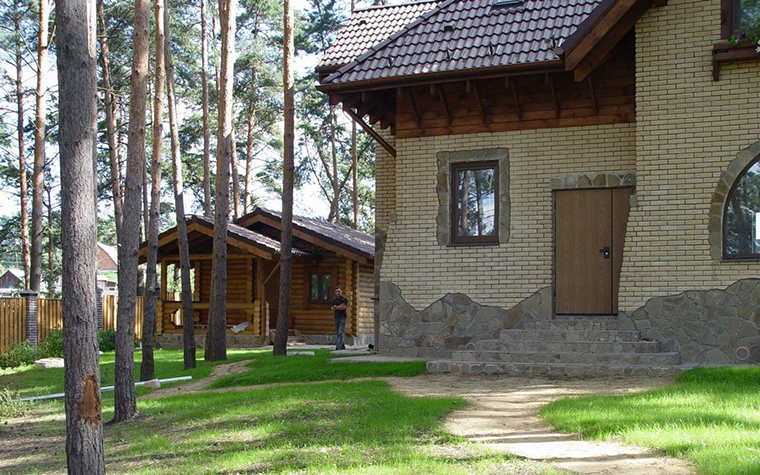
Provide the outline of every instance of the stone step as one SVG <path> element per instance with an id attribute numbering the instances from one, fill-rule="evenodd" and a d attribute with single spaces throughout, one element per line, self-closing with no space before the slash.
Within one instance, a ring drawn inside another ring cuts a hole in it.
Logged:
<path id="1" fill-rule="evenodd" d="M 659 377 L 676 375 L 690 368 L 690 366 L 680 365 L 647 366 L 633 365 L 576 364 L 497 363 L 467 362 L 447 360 L 436 360 L 427 362 L 427 370 L 432 373 L 475 374 L 491 374 L 517 376 L 577 377 L 626 376 Z"/>
<path id="2" fill-rule="evenodd" d="M 511 341 L 623 341 L 634 342 L 640 340 L 640 331 L 631 331 L 585 330 L 526 330 L 511 329 L 500 331 L 500 340 Z"/>
<path id="3" fill-rule="evenodd" d="M 581 319 L 556 318 L 551 320 L 531 321 L 523 323 L 523 329 L 528 330 L 574 330 L 597 331 L 601 330 L 612 331 L 618 330 L 618 322 L 616 318 Z"/>
<path id="4" fill-rule="evenodd" d="M 489 351 L 473 351 L 459 350 L 452 353 L 451 360 L 456 362 L 507 363 L 550 364 L 592 364 L 638 366 L 667 366 L 680 364 L 680 353 L 593 353 L 571 352 L 511 352 Z"/>
<path id="5" fill-rule="evenodd" d="M 483 340 L 467 344 L 464 350 L 477 351 L 496 351 L 511 352 L 532 351 L 570 353 L 574 352 L 595 353 L 657 353 L 660 349 L 660 343 L 651 341 L 639 341 L 635 342 L 627 341 L 539 341 L 521 340 L 517 341 L 495 340 Z"/>

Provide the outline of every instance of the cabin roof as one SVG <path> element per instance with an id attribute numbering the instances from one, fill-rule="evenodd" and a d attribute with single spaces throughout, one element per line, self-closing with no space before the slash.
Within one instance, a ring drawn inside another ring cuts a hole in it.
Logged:
<path id="1" fill-rule="evenodd" d="M 442 2 L 444 0 L 427 0 L 421 2 L 371 7 L 356 10 L 344 24 L 337 36 L 325 53 L 317 67 L 317 71 L 334 70 L 352 61 L 375 44 L 380 42 L 410 23 Z"/>
<path id="2" fill-rule="evenodd" d="M 527 0 L 523 3 L 503 6 L 496 5 L 494 0 L 445 0 L 410 24 L 373 46 L 324 80 L 323 85 L 338 85 L 348 83 L 361 83 L 386 79 L 426 75 L 436 75 L 465 70 L 472 71 L 511 67 L 548 65 L 560 60 L 554 50 L 578 30 L 579 26 L 603 3 L 610 4 L 609 0 Z"/>
<path id="3" fill-rule="evenodd" d="M 293 215 L 293 227 L 305 234 L 321 239 L 324 242 L 328 242 L 348 251 L 358 254 L 365 258 L 374 258 L 375 251 L 374 244 L 374 237 L 343 225 L 306 217 Z M 262 208 L 257 208 L 256 210 L 238 219 L 236 223 L 246 227 L 257 221 L 261 217 L 269 218 L 270 223 L 280 226 L 282 217 L 279 211 Z"/>
<path id="4" fill-rule="evenodd" d="M 228 236 L 236 238 L 254 246 L 263 248 L 273 254 L 279 254 L 281 247 L 280 242 L 265 235 L 238 225 L 233 222 L 228 222 Z M 214 220 L 204 216 L 196 215 L 191 218 L 205 224 L 207 227 L 214 228 Z M 293 247 L 291 252 L 295 255 L 305 257 L 313 256 L 309 252 Z"/>

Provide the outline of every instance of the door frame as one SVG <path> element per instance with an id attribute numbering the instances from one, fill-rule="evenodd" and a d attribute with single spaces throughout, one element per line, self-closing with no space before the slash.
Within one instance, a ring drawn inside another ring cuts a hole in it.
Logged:
<path id="1" fill-rule="evenodd" d="M 556 317 L 557 300 L 556 296 L 557 282 L 557 237 L 556 214 L 556 197 L 558 191 L 625 188 L 631 188 L 630 208 L 634 208 L 637 202 L 636 193 L 636 175 L 632 172 L 627 173 L 593 173 L 553 178 L 551 182 L 552 216 L 552 315 Z M 614 300 L 619 300 L 619 287 L 618 294 Z"/>

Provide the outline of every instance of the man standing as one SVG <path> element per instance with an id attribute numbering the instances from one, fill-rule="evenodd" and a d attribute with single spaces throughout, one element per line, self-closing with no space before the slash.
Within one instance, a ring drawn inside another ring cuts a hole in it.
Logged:
<path id="1" fill-rule="evenodd" d="M 336 298 L 332 300 L 332 304 L 331 308 L 334 312 L 334 323 L 337 335 L 336 350 L 341 350 L 345 349 L 344 338 L 345 326 L 346 328 L 347 315 L 346 311 L 348 303 L 348 299 L 343 295 L 340 287 L 336 287 L 335 290 Z"/>

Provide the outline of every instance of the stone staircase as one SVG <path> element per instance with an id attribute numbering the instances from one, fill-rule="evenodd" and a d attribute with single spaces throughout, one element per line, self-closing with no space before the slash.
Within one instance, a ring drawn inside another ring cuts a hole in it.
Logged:
<path id="1" fill-rule="evenodd" d="M 560 316 L 550 320 L 525 322 L 520 329 L 501 330 L 499 339 L 474 341 L 453 352 L 450 360 L 436 360 L 427 362 L 427 370 L 434 373 L 478 373 L 520 375 L 541 375 L 567 377 L 622 376 L 662 376 L 678 374 L 686 368 L 681 365 L 680 353 L 661 351 L 659 342 L 641 340 L 640 331 L 618 330 L 617 316 Z"/>

